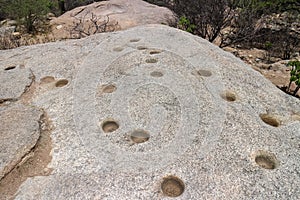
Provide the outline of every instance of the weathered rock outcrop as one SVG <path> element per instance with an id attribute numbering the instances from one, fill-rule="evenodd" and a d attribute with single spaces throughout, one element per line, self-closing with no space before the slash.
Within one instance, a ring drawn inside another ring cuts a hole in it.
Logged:
<path id="1" fill-rule="evenodd" d="M 141 0 L 111 0 L 107 1 L 96 2 L 86 6 L 79 7 L 67 12 L 61 16 L 50 21 L 53 28 L 53 34 L 55 38 L 73 38 L 91 35 L 97 32 L 104 32 L 116 30 L 123 30 L 140 25 L 151 24 L 165 24 L 167 25 L 175 23 L 175 16 L 169 9 L 150 4 Z"/>
<path id="2" fill-rule="evenodd" d="M 161 25 L 149 25 L 112 33 L 99 34 L 83 39 L 25 47 L 0 52 L 0 70 L 15 65 L 23 65 L 26 69 L 30 69 L 35 78 L 30 87 L 31 94 L 27 98 L 27 104 L 45 109 L 54 127 L 51 134 L 53 145 L 51 162 L 48 167 L 54 169 L 49 176 L 30 177 L 21 185 L 16 195 L 16 199 L 164 199 L 177 196 L 178 199 L 300 199 L 300 113 L 299 100 L 282 92 L 260 74 L 237 58 L 200 38 L 179 30 Z"/>

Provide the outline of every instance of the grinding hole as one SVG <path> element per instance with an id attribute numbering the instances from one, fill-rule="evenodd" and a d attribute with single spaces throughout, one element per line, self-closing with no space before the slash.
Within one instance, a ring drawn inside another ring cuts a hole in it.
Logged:
<path id="1" fill-rule="evenodd" d="M 259 115 L 262 120 L 263 121 L 267 124 L 272 126 L 277 127 L 280 125 L 280 121 L 274 116 L 269 114 L 261 114 Z"/>
<path id="2" fill-rule="evenodd" d="M 103 86 L 102 91 L 104 93 L 111 93 L 115 91 L 117 89 L 116 86 L 115 86 L 111 84 Z"/>
<path id="3" fill-rule="evenodd" d="M 153 50 L 149 52 L 151 53 L 149 54 L 153 55 L 154 54 L 158 54 L 162 52 L 159 50 Z"/>
<path id="4" fill-rule="evenodd" d="M 201 76 L 208 77 L 212 75 L 212 73 L 210 71 L 206 70 L 198 70 L 198 74 Z"/>
<path id="5" fill-rule="evenodd" d="M 113 51 L 118 52 L 120 52 L 124 50 L 124 48 L 122 47 L 117 47 L 113 48 Z"/>
<path id="6" fill-rule="evenodd" d="M 225 91 L 222 95 L 221 93 L 221 97 L 225 100 L 231 102 L 235 101 L 236 100 L 236 96 L 235 93 L 234 93 L 230 91 Z"/>
<path id="7" fill-rule="evenodd" d="M 154 58 L 149 58 L 151 59 L 146 59 L 146 63 L 157 63 L 158 61 L 158 60 Z"/>
<path id="8" fill-rule="evenodd" d="M 163 183 L 162 181 L 161 187 L 163 194 L 170 197 L 177 197 L 181 195 L 184 191 L 185 187 L 183 181 L 178 178 L 174 176 L 169 176 L 165 178 L 164 177 Z"/>
<path id="9" fill-rule="evenodd" d="M 150 136 L 149 133 L 146 132 L 146 131 L 139 129 L 134 131 L 133 131 L 130 136 L 131 140 L 135 143 L 143 143 L 149 140 Z"/>
<path id="10" fill-rule="evenodd" d="M 55 81 L 55 78 L 51 76 L 46 76 L 40 79 L 41 83 L 50 83 Z"/>
<path id="11" fill-rule="evenodd" d="M 149 74 L 153 77 L 162 77 L 163 75 L 163 73 L 158 71 L 154 71 Z"/>
<path id="12" fill-rule="evenodd" d="M 68 84 L 68 80 L 64 79 L 60 79 L 62 80 L 58 80 L 55 84 L 56 87 L 62 87 Z"/>
<path id="13" fill-rule="evenodd" d="M 140 39 L 131 39 L 130 42 L 136 42 L 140 41 Z"/>
<path id="14" fill-rule="evenodd" d="M 3 70 L 7 70 L 5 71 L 11 70 L 16 68 L 16 66 L 11 66 L 6 68 Z"/>
<path id="15" fill-rule="evenodd" d="M 265 169 L 274 169 L 278 166 L 278 162 L 274 154 L 264 151 L 261 150 L 255 153 L 255 160 L 256 164 Z"/>
<path id="16" fill-rule="evenodd" d="M 119 127 L 118 123 L 116 121 L 112 120 L 108 120 L 104 122 L 103 121 L 102 128 L 105 133 L 108 133 L 116 131 Z"/>
<path id="17" fill-rule="evenodd" d="M 149 48 L 142 46 L 138 46 L 137 49 L 140 50 L 145 50 Z"/>

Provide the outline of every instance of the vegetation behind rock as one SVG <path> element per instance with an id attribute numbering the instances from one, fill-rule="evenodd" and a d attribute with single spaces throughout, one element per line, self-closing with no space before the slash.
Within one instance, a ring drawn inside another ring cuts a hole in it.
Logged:
<path id="1" fill-rule="evenodd" d="M 0 6 L 3 10 L 6 16 L 7 16 L 18 21 L 19 26 L 23 26 L 26 32 L 31 33 L 37 31 L 38 26 L 42 24 L 43 24 L 46 14 L 50 11 L 50 3 L 52 3 L 48 0 L 38 0 L 40 1 L 32 0 L 0 0 Z"/>
<path id="2" fill-rule="evenodd" d="M 299 51 L 300 31 L 300 2 L 296 0 L 213 0 L 209 1 L 201 0 L 147 0 L 149 2 L 161 5 L 167 6 L 175 12 L 179 18 L 178 27 L 208 40 L 217 44 L 221 47 L 232 45 L 239 45 L 248 48 L 254 47 L 264 49 L 268 51 L 270 55 L 285 59 L 289 59 L 295 51 Z"/>

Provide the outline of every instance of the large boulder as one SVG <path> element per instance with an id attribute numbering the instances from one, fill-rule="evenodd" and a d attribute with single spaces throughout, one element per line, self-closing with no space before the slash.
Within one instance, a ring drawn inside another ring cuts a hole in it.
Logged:
<path id="1" fill-rule="evenodd" d="M 135 26 L 149 24 L 165 24 L 169 25 L 175 23 L 175 16 L 169 9 L 150 4 L 141 0 L 111 0 L 107 1 L 96 2 L 90 5 L 78 7 L 65 13 L 57 18 L 55 18 L 51 21 L 53 36 L 58 39 L 61 38 L 75 38 L 84 37 L 95 33 L 127 29 Z"/>
<path id="2" fill-rule="evenodd" d="M 203 39 L 182 31 L 162 25 L 147 25 L 113 33 L 98 34 L 82 39 L 38 45 L 0 52 L 0 70 L 4 70 L 7 66 L 23 63 L 25 68 L 30 68 L 35 77 L 34 90 L 30 104 L 44 109 L 54 126 L 51 134 L 53 145 L 51 162 L 48 167 L 54 169 L 49 176 L 29 177 L 20 187 L 15 195 L 15 199 L 168 199 L 173 196 L 179 199 L 300 199 L 300 114 L 299 99 L 285 94 L 259 73 L 231 54 L 224 51 Z"/>

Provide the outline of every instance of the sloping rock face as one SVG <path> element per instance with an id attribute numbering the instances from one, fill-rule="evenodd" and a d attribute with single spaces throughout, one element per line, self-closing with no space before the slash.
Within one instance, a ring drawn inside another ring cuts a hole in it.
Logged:
<path id="1" fill-rule="evenodd" d="M 30 107 L 19 104 L 20 105 L 16 105 L 5 107 L 0 107 L 0 118 L 1 122 L 0 129 L 0 144 L 1 142 L 0 153 L 1 157 L 0 162 L 0 180 L 17 165 L 16 164 L 20 163 L 24 157 L 24 156 L 28 154 L 35 145 L 40 135 L 39 123 L 38 122 L 42 116 L 42 112 L 34 107 Z"/>
<path id="2" fill-rule="evenodd" d="M 21 186 L 16 194 L 15 199 L 171 199 L 226 199 L 300 199 L 300 113 L 299 100 L 282 92 L 260 74 L 237 58 L 202 39 L 185 32 L 162 25 L 150 25 L 133 28 L 125 31 L 95 35 L 84 39 L 25 47 L 1 52 L 0 57 L 1 71 L 8 66 L 22 64 L 35 75 L 34 90 L 29 103 L 46 111 L 54 126 L 51 136 L 53 144 L 52 160 L 48 167 L 54 169 L 49 176 L 30 177 Z"/>
<path id="3" fill-rule="evenodd" d="M 79 7 L 67 12 L 61 16 L 50 21 L 53 28 L 53 34 L 55 38 L 76 38 L 94 34 L 95 33 L 127 29 L 134 26 L 149 24 L 164 24 L 169 25 L 175 23 L 175 16 L 169 9 L 150 4 L 141 0 L 111 0 L 107 1 L 96 2 L 86 6 Z"/>

